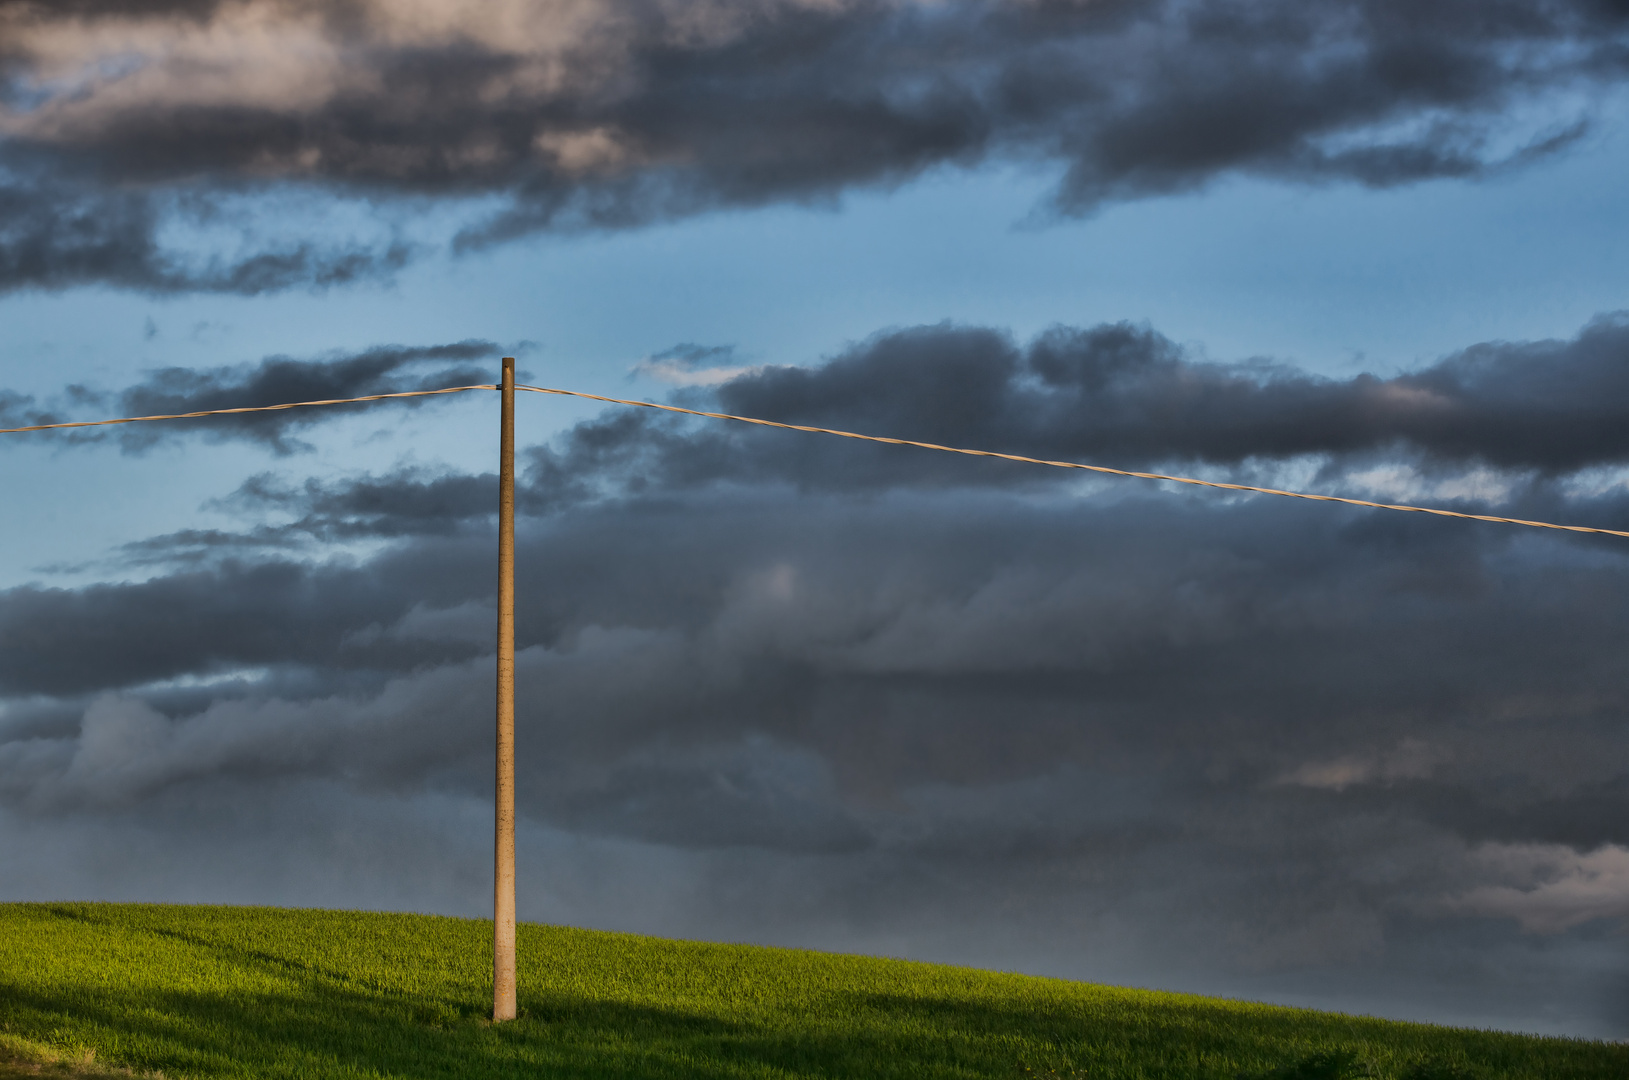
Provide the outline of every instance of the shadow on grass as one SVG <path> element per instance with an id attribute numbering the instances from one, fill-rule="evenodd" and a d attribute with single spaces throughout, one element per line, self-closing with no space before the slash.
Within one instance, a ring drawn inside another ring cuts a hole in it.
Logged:
<path id="1" fill-rule="evenodd" d="M 240 944 L 220 940 L 218 927 L 215 933 L 179 930 L 155 921 L 135 928 L 142 934 L 174 942 L 217 956 L 237 967 L 254 967 L 271 974 L 287 977 L 322 978 L 341 985 L 358 983 L 354 974 L 341 968 L 324 967 L 280 953 L 245 947 Z M 38 910 L 54 918 L 71 921 L 115 933 L 133 929 L 127 921 L 99 915 L 95 905 L 59 904 L 39 904 Z"/>
<path id="2" fill-rule="evenodd" d="M 174 940 L 229 968 L 273 974 L 273 986 L 241 991 L 127 991 L 106 982 L 63 988 L 0 973 L 0 1029 L 52 1044 L 94 1046 L 103 1057 L 144 1069 L 197 1077 L 398 1077 L 407 1080 L 533 1076 L 683 1080 L 719 1077 L 1015 1078 L 1019 1077 L 1256 1080 L 1353 1080 L 1357 1077 L 1566 1077 L 1582 1080 L 1629 1077 L 1629 1047 L 1548 1041 L 1312 1013 L 1143 995 L 1092 993 L 1054 983 L 1011 997 L 827 989 L 755 999 L 752 1009 L 734 1012 L 720 1002 L 691 1009 L 638 1000 L 640 979 L 625 968 L 604 968 L 606 994 L 564 992 L 535 977 L 520 997 L 522 1019 L 496 1027 L 486 1021 L 488 1002 L 446 983 L 439 992 L 381 989 L 340 966 L 312 963 L 244 939 L 242 919 L 212 930 L 179 929 L 165 919 L 103 921 L 91 910 L 64 904 L 40 908 L 51 916 Z M 705 980 L 725 978 L 707 967 Z"/>
<path id="3" fill-rule="evenodd" d="M 936 1028 L 969 1047 L 964 1060 L 980 1059 L 976 1047 L 1021 1046 L 1023 1075 L 1040 1078 L 1172 1077 L 1238 1080 L 1489 1080 L 1510 1076 L 1613 1080 L 1629 1079 L 1629 1045 L 1566 1039 L 1539 1040 L 1506 1032 L 1448 1028 L 1271 1006 L 1171 998 L 1140 1003 L 1112 997 L 1009 1003 L 944 997 L 872 993 L 849 995 L 852 1009 L 898 1024 L 915 1019 L 915 1027 Z"/>
<path id="4" fill-rule="evenodd" d="M 540 994 L 522 995 L 523 1019 L 495 1027 L 484 1020 L 484 1003 L 373 994 L 332 986 L 258 995 L 150 994 L 136 1010 L 112 992 L 81 996 L 30 992 L 0 983 L 0 1018 L 11 1030 L 105 1046 L 104 1052 L 136 1068 L 199 1076 L 297 1077 L 370 1075 L 408 1078 L 551 1076 L 693 1080 L 716 1077 L 1145 1077 L 1298 1080 L 1352 1080 L 1368 1076 L 1470 1078 L 1527 1074 L 1522 1064 L 1539 1066 L 1530 1076 L 1623 1077 L 1626 1053 L 1611 1060 L 1602 1044 L 1579 1044 L 1596 1060 L 1512 1062 L 1494 1033 L 1422 1031 L 1422 1035 L 1459 1035 L 1447 1045 L 1394 1046 L 1379 1069 L 1364 1033 L 1294 1025 L 1294 1017 L 1265 1017 L 1229 1034 L 1158 1011 L 1141 1019 L 1061 1009 L 1032 1010 L 943 998 L 872 994 L 835 994 L 803 1024 L 756 1023 L 645 1005 Z"/>
<path id="5" fill-rule="evenodd" d="M 114 994 L 78 995 L 38 993 L 0 984 L 0 1024 L 44 1039 L 105 1045 L 109 1055 L 138 1068 L 202 1076 L 276 1076 L 377 1075 L 412 1078 L 560 1075 L 590 1077 L 659 1076 L 681 1078 L 718 1076 L 717 1059 L 751 1062 L 751 1028 L 681 1011 L 616 1003 L 523 999 L 523 1019 L 504 1025 L 490 1025 L 478 1003 L 382 996 L 335 988 L 248 995 L 193 993 L 148 994 L 135 1010 Z"/>

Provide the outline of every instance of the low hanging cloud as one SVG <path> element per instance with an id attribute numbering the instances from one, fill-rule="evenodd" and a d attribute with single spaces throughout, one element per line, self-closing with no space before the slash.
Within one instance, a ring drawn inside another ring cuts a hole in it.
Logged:
<path id="1" fill-rule="evenodd" d="M 1072 2 L 861 0 L 712 0 L 706 4 L 609 1 L 311 5 L 270 0 L 238 3 L 0 5 L 0 289 L 105 282 L 150 291 L 205 289 L 247 292 L 390 273 L 411 251 L 390 235 L 333 247 L 294 235 L 254 250 L 208 254 L 161 239 L 165 228 L 210 202 L 271 191 L 409 207 L 415 198 L 496 200 L 501 208 L 470 220 L 453 245 L 463 251 L 543 230 L 624 228 L 724 208 L 831 201 L 852 188 L 896 185 L 931 169 L 1005 161 L 1062 173 L 1047 210 L 1083 214 L 1108 202 L 1194 190 L 1231 173 L 1302 183 L 1350 182 L 1378 186 L 1494 174 L 1560 151 L 1589 132 L 1595 100 L 1624 81 L 1629 16 L 1605 0 L 1431 0 Z"/>

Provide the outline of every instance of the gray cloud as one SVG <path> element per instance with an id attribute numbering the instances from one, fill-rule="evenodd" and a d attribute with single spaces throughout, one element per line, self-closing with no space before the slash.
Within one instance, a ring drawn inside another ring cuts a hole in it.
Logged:
<path id="1" fill-rule="evenodd" d="M 723 1 L 697 6 L 594 1 L 564 14 L 515 3 L 406 9 L 367 1 L 323 7 L 263 0 L 250 5 L 191 4 L 76 8 L 0 7 L 8 42 L 0 58 L 0 168 L 13 177 L 0 200 L 0 288 L 106 281 L 143 289 L 208 288 L 254 292 L 304 281 L 322 284 L 390 271 L 408 252 L 389 243 L 329 251 L 299 243 L 195 268 L 157 241 L 156 222 L 177 209 L 173 197 L 295 189 L 362 198 L 500 196 L 508 207 L 466 228 L 454 246 L 466 250 L 539 230 L 620 228 L 727 207 L 830 200 L 851 187 L 898 184 L 931 168 L 1006 159 L 1064 171 L 1050 210 L 1083 214 L 1106 202 L 1193 190 L 1224 174 L 1388 186 L 1438 177 L 1480 177 L 1557 152 L 1589 131 L 1590 115 L 1559 103 L 1623 79 L 1626 17 L 1616 6 L 1589 0 L 1518 2 L 1331 0 L 1315 3 L 1013 3 L 973 0 L 930 6 L 874 0 L 829 4 Z"/>
<path id="2" fill-rule="evenodd" d="M 388 277 L 407 263 L 412 249 L 404 242 L 336 244 L 294 240 L 254 244 L 248 253 L 193 253 L 166 245 L 159 236 L 167 224 L 209 216 L 211 191 L 206 189 L 177 193 L 108 189 L 94 183 L 69 181 L 47 166 L 5 172 L 5 145 L 0 141 L 0 292 L 26 288 L 58 289 L 96 282 L 155 294 L 194 291 L 256 295 L 301 286 L 323 288 Z"/>

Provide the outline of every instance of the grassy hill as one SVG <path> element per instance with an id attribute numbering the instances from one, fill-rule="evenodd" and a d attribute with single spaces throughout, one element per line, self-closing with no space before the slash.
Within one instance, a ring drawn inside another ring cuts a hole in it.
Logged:
<path id="1" fill-rule="evenodd" d="M 489 1024 L 490 923 L 414 915 L 251 908 L 89 904 L 0 904 L 0 1060 L 0 1077 L 43 1068 L 42 1075 L 99 1075 L 107 1064 L 170 1077 L 637 1078 L 858 1077 L 1325 1078 L 1629 1078 L 1629 1046 L 1453 1029 L 908 962 L 755 947 L 682 942 L 537 925 L 520 928 L 520 1021 Z"/>

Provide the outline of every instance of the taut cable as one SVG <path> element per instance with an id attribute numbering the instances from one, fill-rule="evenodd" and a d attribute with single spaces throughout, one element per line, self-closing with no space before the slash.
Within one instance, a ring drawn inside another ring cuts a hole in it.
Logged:
<path id="1" fill-rule="evenodd" d="M 766 427 L 830 435 L 882 444 L 908 446 L 944 452 L 1158 481 L 1166 481 L 1195 486 L 1263 494 L 1371 508 L 1423 513 L 1442 517 L 1629 538 L 1629 531 L 1625 531 L 1459 512 L 1438 508 L 1385 503 L 1345 497 L 1315 494 L 1163 474 L 1119 469 L 1105 466 L 1036 458 L 992 451 L 955 447 L 915 440 L 869 435 L 836 429 L 785 423 L 755 418 L 553 388 L 517 385 L 517 389 L 718 419 L 729 420 Z"/>
<path id="2" fill-rule="evenodd" d="M 473 385 L 429 390 L 389 393 L 342 399 L 331 399 L 286 403 L 263 406 L 205 410 L 176 414 L 157 415 L 88 421 L 54 423 L 4 429 L 0 429 L 0 434 L 102 426 L 142 422 L 184 419 L 223 415 L 278 411 L 311 406 L 323 406 L 392 399 L 450 394 L 473 390 L 496 390 L 496 384 Z"/>

